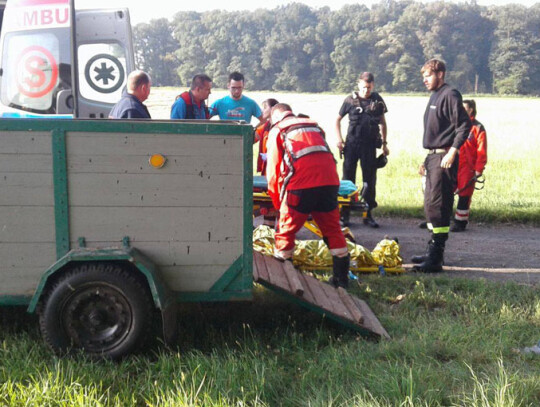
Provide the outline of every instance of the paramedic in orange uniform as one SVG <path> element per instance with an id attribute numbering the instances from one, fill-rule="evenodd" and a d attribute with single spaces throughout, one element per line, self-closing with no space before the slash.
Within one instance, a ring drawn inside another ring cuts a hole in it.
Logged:
<path id="1" fill-rule="evenodd" d="M 291 108 L 287 104 L 279 103 L 272 108 L 271 117 L 272 128 L 269 134 L 267 146 L 267 168 L 268 192 L 275 206 L 280 212 L 278 230 L 275 235 L 275 257 L 281 260 L 292 260 L 294 250 L 296 233 L 300 230 L 310 214 L 320 229 L 333 257 L 333 276 L 330 281 L 333 286 L 347 288 L 350 259 L 345 238 L 340 226 L 340 218 L 337 199 L 340 181 L 337 173 L 335 160 L 325 140 L 325 134 L 315 121 L 308 118 L 299 118 L 294 115 Z"/>
<path id="2" fill-rule="evenodd" d="M 459 156 L 458 179 L 457 186 L 458 202 L 454 222 L 450 230 L 453 232 L 460 232 L 465 231 L 469 218 L 469 212 L 472 196 L 474 192 L 476 178 L 482 175 L 487 162 L 487 145 L 486 132 L 484 127 L 476 118 L 477 111 L 475 100 L 463 100 L 464 107 L 471 119 L 472 123 L 471 130 L 467 139 L 460 149 Z"/>

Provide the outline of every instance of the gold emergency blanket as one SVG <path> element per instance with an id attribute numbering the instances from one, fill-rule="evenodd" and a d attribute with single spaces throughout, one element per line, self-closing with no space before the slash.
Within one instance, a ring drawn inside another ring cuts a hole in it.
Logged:
<path id="1" fill-rule="evenodd" d="M 400 273 L 405 271 L 402 266 L 403 259 L 400 256 L 400 250 L 399 245 L 395 240 L 383 239 L 375 248 L 372 253 L 362 246 L 349 241 L 347 243 L 351 258 L 350 271 L 365 272 L 379 272 L 379 266 L 382 266 L 386 272 Z M 293 264 L 299 268 L 305 270 L 317 270 L 332 269 L 332 256 L 326 244 L 321 240 L 312 240 L 298 241 L 297 239 L 293 259 Z M 253 249 L 266 255 L 273 255 L 275 242 L 274 237 L 274 230 L 268 226 L 262 225 L 253 230 Z"/>

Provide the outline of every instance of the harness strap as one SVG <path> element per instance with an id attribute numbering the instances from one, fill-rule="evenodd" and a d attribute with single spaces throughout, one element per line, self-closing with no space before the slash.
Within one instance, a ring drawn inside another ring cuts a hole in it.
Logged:
<path id="1" fill-rule="evenodd" d="M 189 91 L 185 91 L 176 97 L 176 99 L 181 98 L 182 98 L 186 106 L 186 119 L 195 119 L 194 109 L 194 105 L 191 94 Z M 210 118 L 209 111 L 203 100 L 201 103 L 201 109 L 203 109 L 204 110 L 205 118 L 208 119 Z"/>
<path id="2" fill-rule="evenodd" d="M 310 154 L 319 152 L 332 153 L 326 142 L 324 135 L 324 131 L 318 126 L 308 125 L 303 126 L 301 125 L 294 125 L 287 129 L 283 135 L 282 134 L 285 149 L 284 162 L 288 169 L 288 173 L 284 179 L 282 188 L 280 194 L 280 200 L 283 200 L 288 183 L 294 174 L 294 162 L 303 157 Z M 292 143 L 290 139 L 299 134 L 301 132 L 315 132 L 319 133 L 325 145 L 315 145 L 303 148 L 295 153 L 293 150 Z"/>

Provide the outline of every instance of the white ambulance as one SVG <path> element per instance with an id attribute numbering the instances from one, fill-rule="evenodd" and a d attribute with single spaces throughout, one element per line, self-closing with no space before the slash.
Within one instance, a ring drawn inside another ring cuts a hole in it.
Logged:
<path id="1" fill-rule="evenodd" d="M 5 7 L 0 42 L 0 117 L 9 118 L 38 117 L 73 118 L 107 118 L 109 110 L 120 98 L 126 83 L 127 76 L 134 68 L 133 47 L 128 9 L 104 10 L 74 10 L 74 0 L 8 0 Z"/>

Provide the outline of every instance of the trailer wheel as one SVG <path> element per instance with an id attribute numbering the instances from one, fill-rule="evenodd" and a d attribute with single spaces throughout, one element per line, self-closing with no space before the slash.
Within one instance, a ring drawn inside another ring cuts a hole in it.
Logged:
<path id="1" fill-rule="evenodd" d="M 63 354 L 76 349 L 81 349 L 91 356 L 95 357 L 117 359 L 137 350 L 144 340 L 150 328 L 153 307 L 150 295 L 140 282 L 120 264 L 102 263 L 86 263 L 77 266 L 63 276 L 48 290 L 40 315 L 40 328 L 46 342 L 57 354 Z"/>

